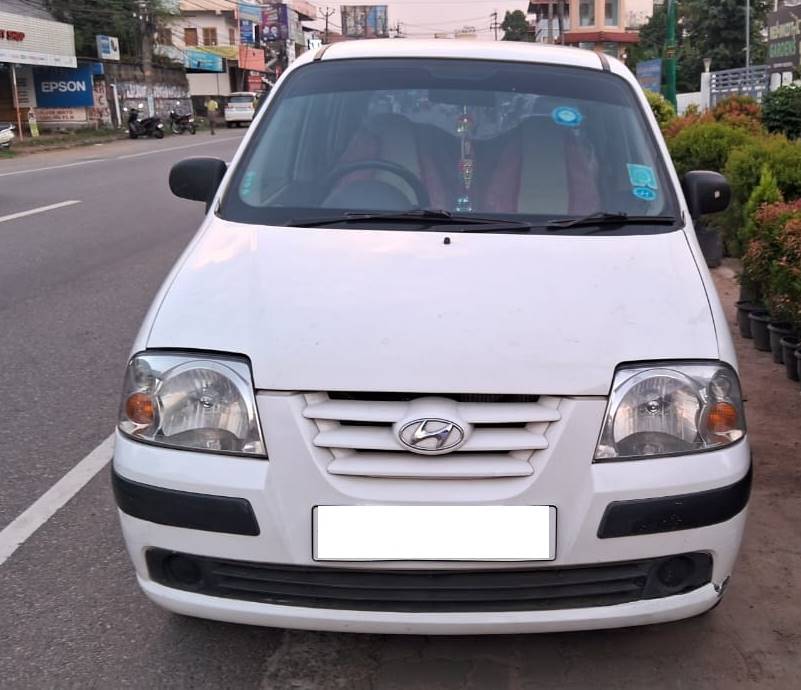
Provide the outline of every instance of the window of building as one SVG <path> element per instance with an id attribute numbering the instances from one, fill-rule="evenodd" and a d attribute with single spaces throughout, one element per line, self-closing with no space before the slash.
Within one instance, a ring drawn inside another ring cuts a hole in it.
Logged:
<path id="1" fill-rule="evenodd" d="M 173 44 L 172 35 L 172 29 L 169 27 L 159 27 L 158 31 L 157 40 L 158 44 L 167 46 Z"/>
<path id="2" fill-rule="evenodd" d="M 593 26 L 596 24 L 595 9 L 595 0 L 579 0 L 579 26 Z"/>
<path id="3" fill-rule="evenodd" d="M 586 42 L 579 42 L 577 46 L 581 49 L 588 50 L 594 50 L 596 44 L 593 42 L 588 42 L 584 41 Z"/>
<path id="4" fill-rule="evenodd" d="M 614 42 L 603 42 L 603 52 L 608 55 L 615 57 L 619 57 L 619 45 Z"/>
<path id="5" fill-rule="evenodd" d="M 184 28 L 184 42 L 186 46 L 198 46 L 198 33 L 196 28 Z"/>
<path id="6" fill-rule="evenodd" d="M 228 30 L 228 39 L 229 45 L 234 45 L 236 44 L 236 40 L 235 29 L 229 27 Z"/>
<path id="7" fill-rule="evenodd" d="M 202 29 L 203 39 L 203 46 L 218 46 L 217 37 L 217 31 L 216 27 L 205 27 Z"/>
<path id="8" fill-rule="evenodd" d="M 605 5 L 605 26 L 619 26 L 619 0 L 606 0 Z"/>

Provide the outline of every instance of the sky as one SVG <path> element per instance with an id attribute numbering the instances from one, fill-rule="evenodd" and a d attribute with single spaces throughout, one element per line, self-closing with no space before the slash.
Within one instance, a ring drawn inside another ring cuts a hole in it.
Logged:
<path id="1" fill-rule="evenodd" d="M 451 33 L 465 26 L 474 26 L 480 39 L 494 39 L 494 33 L 490 28 L 492 20 L 490 15 L 494 12 L 498 11 L 498 23 L 502 22 L 506 11 L 521 10 L 525 12 L 528 6 L 528 0 L 513 0 L 504 2 L 480 0 L 399 0 L 387 3 L 375 0 L 376 4 L 388 4 L 389 25 L 394 28 L 400 22 L 402 31 L 407 37 L 424 38 L 433 37 L 434 33 Z M 339 8 L 341 4 L 368 4 L 371 0 L 347 0 L 341 3 L 322 0 L 312 0 L 322 11 L 334 9 L 334 14 L 329 18 L 330 29 L 340 31 L 341 18 Z M 643 18 L 651 13 L 653 6 L 653 0 L 626 0 L 626 14 L 636 14 Z M 322 23 L 318 22 L 316 26 L 322 29 Z"/>

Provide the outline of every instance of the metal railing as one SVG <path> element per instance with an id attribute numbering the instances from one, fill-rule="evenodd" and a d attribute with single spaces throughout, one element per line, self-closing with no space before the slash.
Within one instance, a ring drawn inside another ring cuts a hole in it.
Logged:
<path id="1" fill-rule="evenodd" d="M 768 65 L 756 65 L 749 68 L 740 68 L 711 72 L 710 94 L 712 107 L 725 98 L 737 95 L 751 96 L 759 102 L 769 89 L 769 78 Z"/>

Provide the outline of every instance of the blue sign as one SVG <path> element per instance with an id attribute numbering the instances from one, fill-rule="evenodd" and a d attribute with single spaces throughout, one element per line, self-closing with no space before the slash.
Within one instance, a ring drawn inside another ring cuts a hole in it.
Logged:
<path id="1" fill-rule="evenodd" d="M 93 69 L 92 65 L 86 65 L 78 68 L 38 67 L 34 70 L 34 79 L 37 105 L 42 108 L 81 107 L 94 105 L 92 73 Z"/>
<path id="2" fill-rule="evenodd" d="M 637 63 L 636 70 L 637 79 L 643 89 L 657 93 L 661 93 L 662 73 L 662 59 L 654 59 Z"/>
<path id="3" fill-rule="evenodd" d="M 262 8 L 260 4 L 252 4 L 240 2 L 238 7 L 240 20 L 246 20 L 255 23 L 260 23 L 262 18 Z"/>
<path id="4" fill-rule="evenodd" d="M 255 42 L 254 37 L 254 26 L 253 22 L 242 19 L 240 21 L 240 42 L 244 44 L 252 44 Z"/>
<path id="5" fill-rule="evenodd" d="M 223 61 L 222 57 L 211 53 L 196 49 L 188 48 L 184 50 L 185 60 L 185 67 L 191 69 L 202 71 L 217 72 L 223 72 Z"/>

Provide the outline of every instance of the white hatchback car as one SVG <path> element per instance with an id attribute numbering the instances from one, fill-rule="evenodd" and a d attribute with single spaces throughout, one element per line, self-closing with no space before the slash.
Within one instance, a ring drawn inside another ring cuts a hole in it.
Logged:
<path id="1" fill-rule="evenodd" d="M 113 463 L 113 482 L 125 539 L 142 589 L 153 601 L 175 612 L 233 622 L 321 630 L 441 634 L 536 632 L 625 626 L 674 620 L 702 613 L 717 604 L 730 579 L 744 528 L 752 474 L 733 342 L 693 231 L 693 218 L 726 208 L 730 191 L 720 174 L 696 171 L 679 181 L 646 100 L 630 72 L 619 61 L 588 51 L 512 42 L 379 40 L 342 43 L 302 56 L 282 78 L 230 165 L 205 157 L 175 165 L 169 181 L 176 195 L 207 203 L 208 217 L 161 289 L 136 340 L 127 371 Z"/>

